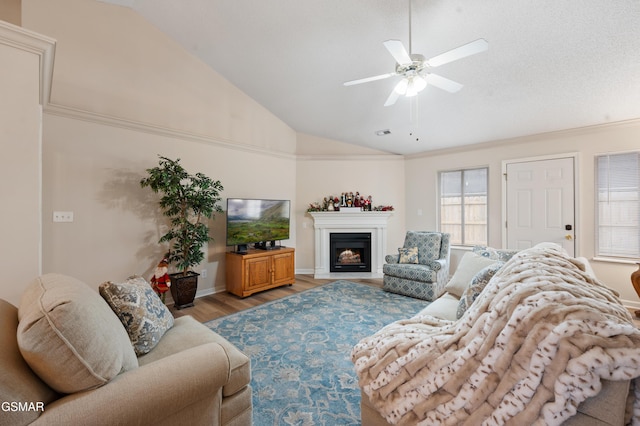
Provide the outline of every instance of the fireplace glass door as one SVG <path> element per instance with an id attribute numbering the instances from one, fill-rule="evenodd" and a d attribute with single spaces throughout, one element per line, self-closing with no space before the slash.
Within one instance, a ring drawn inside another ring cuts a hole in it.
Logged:
<path id="1" fill-rule="evenodd" d="M 330 268 L 330 272 L 371 272 L 371 233 L 330 233 L 330 240 L 331 261 Z"/>

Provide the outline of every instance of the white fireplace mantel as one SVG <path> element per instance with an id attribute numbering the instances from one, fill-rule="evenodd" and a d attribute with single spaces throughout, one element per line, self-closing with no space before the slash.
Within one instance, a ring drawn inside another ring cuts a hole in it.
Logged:
<path id="1" fill-rule="evenodd" d="M 387 232 L 388 220 L 393 213 L 389 211 L 377 211 L 365 212 L 360 211 L 356 212 L 308 212 L 314 218 L 315 238 L 315 257 L 314 278 L 322 279 L 331 278 L 381 278 L 387 241 Z M 346 233 L 348 232 L 371 232 L 371 256 L 372 268 L 371 272 L 330 272 L 330 233 Z"/>

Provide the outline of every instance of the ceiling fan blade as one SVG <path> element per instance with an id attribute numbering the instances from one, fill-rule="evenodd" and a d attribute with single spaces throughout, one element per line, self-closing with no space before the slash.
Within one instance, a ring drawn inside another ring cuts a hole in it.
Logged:
<path id="1" fill-rule="evenodd" d="M 397 99 L 399 98 L 400 94 L 394 89 L 389 96 L 386 101 L 384 105 L 386 108 L 386 106 L 390 106 L 396 103 Z"/>
<path id="2" fill-rule="evenodd" d="M 343 82 L 344 86 L 348 86 L 360 84 L 383 79 L 396 75 L 396 72 L 391 72 L 393 73 L 389 73 L 370 77 L 349 81 L 344 83 Z"/>
<path id="3" fill-rule="evenodd" d="M 482 38 L 474 41 L 453 49 L 427 60 L 426 63 L 431 67 L 435 67 L 469 56 L 488 50 L 488 42 Z"/>
<path id="4" fill-rule="evenodd" d="M 394 58 L 398 64 L 402 65 L 411 64 L 412 60 L 409 54 L 408 54 L 401 41 L 397 40 L 386 40 L 383 44 Z"/>
<path id="5" fill-rule="evenodd" d="M 440 76 L 435 74 L 430 73 L 423 76 L 427 83 L 434 86 L 446 91 L 453 93 L 457 92 L 464 86 L 461 84 L 446 78 Z"/>

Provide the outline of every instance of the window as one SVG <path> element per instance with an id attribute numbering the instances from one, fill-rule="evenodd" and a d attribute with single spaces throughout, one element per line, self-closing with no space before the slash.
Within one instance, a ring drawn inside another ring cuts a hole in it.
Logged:
<path id="1" fill-rule="evenodd" d="M 488 168 L 483 168 L 439 172 L 440 188 L 440 231 L 451 234 L 451 245 L 486 245 L 488 232 L 487 221 Z"/>
<path id="2" fill-rule="evenodd" d="M 639 196 L 640 188 L 640 152 L 612 154 L 596 156 L 596 255 L 623 258 L 640 258 L 640 200 Z"/>

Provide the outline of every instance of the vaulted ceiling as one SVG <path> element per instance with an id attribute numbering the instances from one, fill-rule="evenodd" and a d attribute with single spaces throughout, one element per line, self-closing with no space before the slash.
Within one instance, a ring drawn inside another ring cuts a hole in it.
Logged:
<path id="1" fill-rule="evenodd" d="M 411 0 L 411 22 L 409 0 L 156 0 L 102 0 L 132 8 L 298 132 L 400 154 L 408 154 L 553 131 L 640 118 L 640 0 L 482 0 Z M 434 68 L 432 72 L 465 85 L 455 94 L 430 86 L 413 98 L 401 98 L 391 107 L 383 104 L 401 77 L 393 77 L 354 86 L 343 86 L 346 81 L 393 72 L 397 64 L 382 43 L 386 40 L 399 39 L 412 52 L 431 57 L 482 37 L 489 43 L 489 50 Z M 378 136 L 376 131 L 389 129 L 389 134 Z"/>

